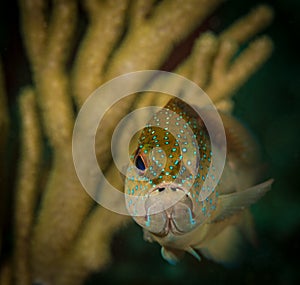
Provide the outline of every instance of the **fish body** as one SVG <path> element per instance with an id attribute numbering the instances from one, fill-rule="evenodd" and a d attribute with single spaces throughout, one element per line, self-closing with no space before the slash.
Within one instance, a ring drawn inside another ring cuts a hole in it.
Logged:
<path id="1" fill-rule="evenodd" d="M 194 108 L 177 98 L 172 98 L 163 109 L 156 113 L 140 134 L 137 148 L 131 156 L 131 161 L 126 173 L 125 184 L 126 205 L 129 212 L 137 223 L 143 227 L 145 239 L 149 241 L 156 241 L 162 246 L 161 255 L 171 264 L 177 263 L 186 251 L 200 260 L 199 252 L 208 258 L 221 263 L 234 263 L 239 259 L 240 253 L 238 249 L 243 236 L 254 242 L 254 234 L 251 215 L 247 208 L 261 197 L 264 193 L 270 189 L 271 180 L 254 186 L 258 179 L 259 159 L 257 147 L 251 136 L 241 123 L 228 115 L 221 115 L 226 135 L 227 146 L 217 144 L 217 148 L 212 153 L 212 143 L 206 126 Z M 221 178 L 217 182 L 214 164 L 216 158 L 225 146 L 227 154 Z"/>

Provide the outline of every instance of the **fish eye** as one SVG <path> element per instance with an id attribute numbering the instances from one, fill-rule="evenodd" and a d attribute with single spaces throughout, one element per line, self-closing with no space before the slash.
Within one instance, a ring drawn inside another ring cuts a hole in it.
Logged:
<path id="1" fill-rule="evenodd" d="M 144 171 L 146 168 L 143 158 L 142 159 L 141 155 L 137 155 L 136 159 L 135 160 L 135 165 L 139 170 Z"/>

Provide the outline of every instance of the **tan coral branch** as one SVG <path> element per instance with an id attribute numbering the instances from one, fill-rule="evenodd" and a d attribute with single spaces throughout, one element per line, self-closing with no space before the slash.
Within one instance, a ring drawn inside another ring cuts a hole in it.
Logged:
<path id="1" fill-rule="evenodd" d="M 254 9 L 247 15 L 238 20 L 221 33 L 220 38 L 221 42 L 218 54 L 215 59 L 213 65 L 210 84 L 205 89 L 211 98 L 215 103 L 218 109 L 229 113 L 233 108 L 233 103 L 230 97 L 261 65 L 270 55 L 272 51 L 272 44 L 270 40 L 262 38 L 252 43 L 235 63 L 231 63 L 233 56 L 237 52 L 239 45 L 244 43 L 256 34 L 258 33 L 270 24 L 273 18 L 273 9 L 265 5 L 260 5 Z M 258 44 L 261 50 L 255 47 Z"/>
<path id="2" fill-rule="evenodd" d="M 260 5 L 254 9 L 247 15 L 241 18 L 234 23 L 223 32 L 220 35 L 222 39 L 230 39 L 234 41 L 238 44 L 241 44 L 245 42 L 262 30 L 269 26 L 272 21 L 273 17 L 273 9 L 266 5 Z"/>
<path id="3" fill-rule="evenodd" d="M 54 166 L 48 182 L 41 206 L 41 210 L 39 215 L 37 224 L 34 231 L 32 246 L 32 258 L 35 281 L 52 282 L 53 278 L 61 271 L 61 263 L 66 253 L 73 248 L 73 241 L 80 230 L 84 219 L 93 202 L 81 185 L 76 175 L 72 159 L 71 147 L 60 154 L 60 157 L 54 156 Z"/>
<path id="4" fill-rule="evenodd" d="M 76 59 L 72 77 L 72 84 L 76 101 L 79 107 L 80 107 L 91 93 L 93 91 L 103 83 L 103 71 L 111 52 L 122 33 L 125 27 L 125 14 L 129 0 L 109 1 L 105 2 L 93 1 L 85 1 L 87 13 L 88 12 L 90 23 L 86 34 L 81 45 Z"/>
<path id="5" fill-rule="evenodd" d="M 121 74 L 132 71 L 138 70 L 159 68 L 159 66 L 167 57 L 175 45 L 183 39 L 205 19 L 216 7 L 222 1 L 218 0 L 189 0 L 184 2 L 177 0 L 164 0 L 161 4 L 157 6 L 153 13 L 152 17 L 145 21 L 135 29 L 129 31 L 124 41 L 113 57 L 106 76 L 109 79 Z M 201 9 L 195 9 L 195 7 L 201 7 Z"/>
<path id="6" fill-rule="evenodd" d="M 218 54 L 212 64 L 211 81 L 214 82 L 218 82 L 218 80 L 220 80 L 225 76 L 227 72 L 230 67 L 231 61 L 234 55 L 237 51 L 239 47 L 237 43 L 234 41 L 230 39 L 226 39 L 222 41 L 221 42 L 219 46 Z"/>
<path id="7" fill-rule="evenodd" d="M 111 260 L 111 252 L 110 247 L 112 238 L 116 230 L 120 228 L 125 222 L 129 220 L 127 216 L 116 214 L 102 207 L 97 207 L 90 216 L 86 223 L 75 247 L 65 261 L 64 274 L 60 276 L 57 276 L 56 285 L 64 285 L 73 284 L 71 285 L 81 284 L 80 280 L 84 280 L 91 272 L 95 272 L 107 266 Z"/>
<path id="8" fill-rule="evenodd" d="M 148 1 L 142 0 L 134 0 L 136 1 L 132 1 L 131 4 L 129 16 L 130 24 L 133 27 L 131 28 L 135 28 L 139 25 L 142 24 L 148 14 L 149 14 L 153 7 L 155 0 L 146 0 Z"/>
<path id="9" fill-rule="evenodd" d="M 199 87 L 203 88 L 206 86 L 212 67 L 212 63 L 216 54 L 218 50 L 219 42 L 218 38 L 211 32 L 206 32 L 199 37 L 195 42 L 193 48 L 189 57 L 178 66 L 174 72 L 187 78 L 191 80 L 196 83 Z M 164 106 L 170 98 L 168 95 L 164 94 L 154 94 L 153 93 L 146 95 L 150 104 L 150 98 L 152 98 L 151 104 L 159 106 Z M 174 86 L 175 89 L 179 90 L 181 86 Z M 145 102 L 141 102 L 140 105 L 141 105 Z M 143 101 L 145 100 L 143 97 Z"/>
<path id="10" fill-rule="evenodd" d="M 22 15 L 23 38 L 26 45 L 27 53 L 34 71 L 34 79 L 37 85 L 37 90 L 40 105 L 43 111 L 43 115 L 47 134 L 52 144 L 58 146 L 65 144 L 66 140 L 71 138 L 73 123 L 72 105 L 71 100 L 68 95 L 68 84 L 64 68 L 65 63 L 69 57 L 70 48 L 73 44 L 72 39 L 74 31 L 76 8 L 76 1 L 72 0 L 54 1 L 53 13 L 51 18 L 49 28 L 45 18 L 45 2 L 37 0 L 24 1 L 20 0 Z"/>
<path id="11" fill-rule="evenodd" d="M 42 112 L 46 132 L 52 144 L 55 148 L 62 148 L 71 141 L 74 120 L 73 116 L 72 103 L 69 93 L 69 83 L 65 68 L 65 64 L 69 57 L 70 48 L 72 44 L 76 21 L 76 1 L 72 0 L 67 0 L 59 1 L 54 2 L 53 14 L 50 23 L 47 41 L 47 46 L 44 50 L 44 59 L 43 68 L 35 74 L 35 79 L 39 98 L 39 102 Z M 24 21 L 28 20 L 25 17 Z"/>
<path id="12" fill-rule="evenodd" d="M 258 39 L 252 42 L 246 50 L 239 56 L 228 70 L 224 73 L 222 78 L 220 78 L 216 81 L 214 81 L 206 88 L 206 92 L 214 102 L 216 102 L 229 96 L 241 86 L 267 59 L 271 54 L 273 45 L 271 40 L 265 36 Z"/>
<path id="13" fill-rule="evenodd" d="M 207 80 L 201 77 L 206 77 L 208 76 L 203 74 L 208 73 L 211 66 L 211 59 L 216 52 L 218 45 L 218 40 L 216 36 L 211 32 L 207 32 L 199 36 L 199 37 L 195 42 L 190 55 L 176 68 L 175 72 L 178 74 L 188 78 L 191 80 L 193 76 L 196 84 L 197 82 L 201 87 Z"/>
<path id="14" fill-rule="evenodd" d="M 39 121 L 37 114 L 36 97 L 32 88 L 28 87 L 22 91 L 19 101 L 20 114 L 22 118 L 21 135 L 21 155 L 18 173 L 18 182 L 16 186 L 16 191 L 14 207 L 15 211 L 15 224 L 14 235 L 15 239 L 14 248 L 14 279 L 16 284 L 24 285 L 28 285 L 32 284 L 30 262 L 30 249 L 27 245 L 31 238 L 34 215 L 37 199 L 37 186 L 39 178 L 39 174 L 41 167 L 41 150 L 41 137 Z"/>
<path id="15" fill-rule="evenodd" d="M 226 113 L 231 114 L 234 108 L 234 101 L 230 98 L 226 98 L 222 100 L 221 100 L 216 103 L 215 102 L 215 106 L 216 108 L 224 113 Z"/>
<path id="16" fill-rule="evenodd" d="M 44 63 L 45 69 L 64 69 L 66 62 L 70 57 L 70 51 L 73 46 L 74 34 L 76 28 L 77 16 L 77 0 L 53 0 L 53 9 L 50 20 L 47 40 L 47 44 L 44 50 Z"/>
<path id="17" fill-rule="evenodd" d="M 161 2 L 153 12 L 152 17 L 146 20 L 135 29 L 129 30 L 127 35 L 122 43 L 115 53 L 108 68 L 106 76 L 106 80 L 127 72 L 146 69 L 158 69 L 163 62 L 167 57 L 175 45 L 185 37 L 210 14 L 221 1 L 219 0 L 191 0 L 182 2 L 178 0 L 166 0 Z M 132 99 L 125 101 L 121 109 L 116 113 L 114 109 L 107 112 L 107 119 L 103 119 L 103 123 L 106 127 L 103 131 L 102 136 L 99 136 L 96 147 L 97 151 L 97 155 L 100 159 L 104 169 L 108 167 L 111 158 L 107 153 L 110 141 L 106 139 L 111 136 L 114 127 L 120 119 L 124 117 L 134 102 L 135 98 L 133 96 Z M 195 9 L 195 7 L 201 7 L 204 9 Z M 180 9 L 177 8 L 180 4 Z"/>
<path id="18" fill-rule="evenodd" d="M 21 17 L 22 25 L 21 26 L 23 34 L 23 39 L 27 52 L 30 63 L 33 70 L 35 73 L 42 66 L 44 59 L 43 54 L 46 43 L 47 35 L 48 24 L 45 17 L 46 2 L 43 0 L 19 0 L 20 5 Z"/>
<path id="19" fill-rule="evenodd" d="M 77 2 L 72 0 L 54 1 L 53 12 L 51 16 L 46 42 L 43 52 L 44 60 L 42 68 L 36 70 L 34 78 L 36 83 L 40 108 L 46 133 L 53 148 L 53 163 L 51 173 L 43 196 L 37 224 L 34 230 L 31 255 L 35 280 L 41 280 L 45 282 L 51 282 L 51 278 L 59 271 L 59 260 L 71 246 L 71 242 L 79 230 L 82 222 L 91 204 L 91 200 L 82 188 L 76 175 L 72 159 L 71 148 L 71 142 L 74 119 L 71 97 L 69 93 L 69 84 L 66 69 L 66 63 L 70 55 L 70 49 L 72 45 L 76 21 L 76 12 Z M 72 224 L 66 217 L 72 213 Z M 25 31 L 23 36 L 25 37 L 33 31 Z M 23 22 L 28 21 L 25 16 Z"/>
<path id="20" fill-rule="evenodd" d="M 202 88 L 206 86 L 212 67 L 212 63 L 214 59 L 217 52 L 219 46 L 219 42 L 216 36 L 212 33 L 207 32 L 201 36 L 196 42 L 190 57 L 192 66 L 191 79 Z"/>

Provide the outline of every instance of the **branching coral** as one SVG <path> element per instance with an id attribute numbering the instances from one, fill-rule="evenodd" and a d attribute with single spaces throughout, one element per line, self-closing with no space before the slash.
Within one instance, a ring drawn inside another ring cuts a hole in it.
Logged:
<path id="1" fill-rule="evenodd" d="M 15 243 L 14 267 L 17 273 L 15 279 L 16 284 L 30 284 L 31 280 L 30 271 L 30 266 L 28 262 L 30 259 L 30 253 L 28 249 L 28 238 L 31 236 L 34 217 L 35 206 L 37 201 L 37 186 L 40 178 L 41 160 L 42 162 L 41 136 L 40 127 L 37 112 L 36 97 L 32 88 L 27 88 L 22 91 L 19 100 L 20 112 L 22 119 L 22 129 L 21 138 L 22 142 L 21 159 L 19 166 L 17 189 L 18 195 L 15 196 L 15 233 L 14 231 Z"/>
<path id="2" fill-rule="evenodd" d="M 93 271 L 102 269 L 110 260 L 110 243 L 113 233 L 129 219 L 108 211 L 100 206 L 95 207 L 92 200 L 85 192 L 76 175 L 72 159 L 71 148 L 72 131 L 76 114 L 74 110 L 74 101 L 78 111 L 93 90 L 106 81 L 126 72 L 147 69 L 159 69 L 179 42 L 183 40 L 207 18 L 221 2 L 221 0 L 196 0 L 182 1 L 166 0 L 157 2 L 139 0 L 135 1 L 123 0 L 108 1 L 92 0 L 82 1 L 83 9 L 87 16 L 88 22 L 86 30 L 80 43 L 76 42 L 79 37 L 76 33 L 79 23 L 78 3 L 74 0 L 52 0 L 52 7 L 42 0 L 20 0 L 21 26 L 25 47 L 32 71 L 33 85 L 23 90 L 20 95 L 19 106 L 22 119 L 21 146 L 21 155 L 16 186 L 13 271 L 15 284 L 30 284 L 34 281 L 44 284 L 82 284 L 83 280 Z M 220 109 L 230 112 L 233 107 L 231 96 L 260 66 L 270 55 L 273 45 L 266 35 L 255 39 L 236 59 L 232 60 L 240 46 L 246 42 L 268 25 L 272 19 L 272 12 L 269 7 L 260 6 L 238 21 L 219 35 L 209 32 L 202 33 L 195 43 L 190 55 L 177 67 L 176 72 L 191 79 L 204 89 Z M 131 109 L 143 105 L 147 102 L 162 105 L 168 100 L 165 96 L 148 94 L 141 101 L 138 96 L 133 96 L 112 113 L 109 109 L 103 123 L 106 127 L 97 138 L 96 147 L 97 154 L 108 177 L 121 187 L 121 181 L 109 155 L 110 137 L 117 122 Z M 45 146 L 43 136 L 50 142 L 52 156 L 50 173 L 41 163 Z M 0 89 L 0 118 L 1 130 L 7 128 L 8 115 L 5 110 L 4 94 Z"/>

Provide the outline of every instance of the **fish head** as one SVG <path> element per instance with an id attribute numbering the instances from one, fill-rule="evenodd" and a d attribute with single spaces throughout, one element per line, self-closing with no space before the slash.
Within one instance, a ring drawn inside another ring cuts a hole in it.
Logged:
<path id="1" fill-rule="evenodd" d="M 203 187 L 211 161 L 211 155 L 210 144 L 205 130 L 200 129 L 199 122 L 196 118 L 186 116 L 183 112 L 175 112 L 170 108 L 165 108 L 159 111 L 141 132 L 137 148 L 131 156 L 131 160 L 126 174 L 125 183 L 126 205 L 130 214 L 138 224 L 153 234 L 161 237 L 169 235 L 180 235 L 191 231 L 209 217 L 208 208 L 215 206 L 216 196 L 214 192 L 208 198 L 202 199 Z"/>

